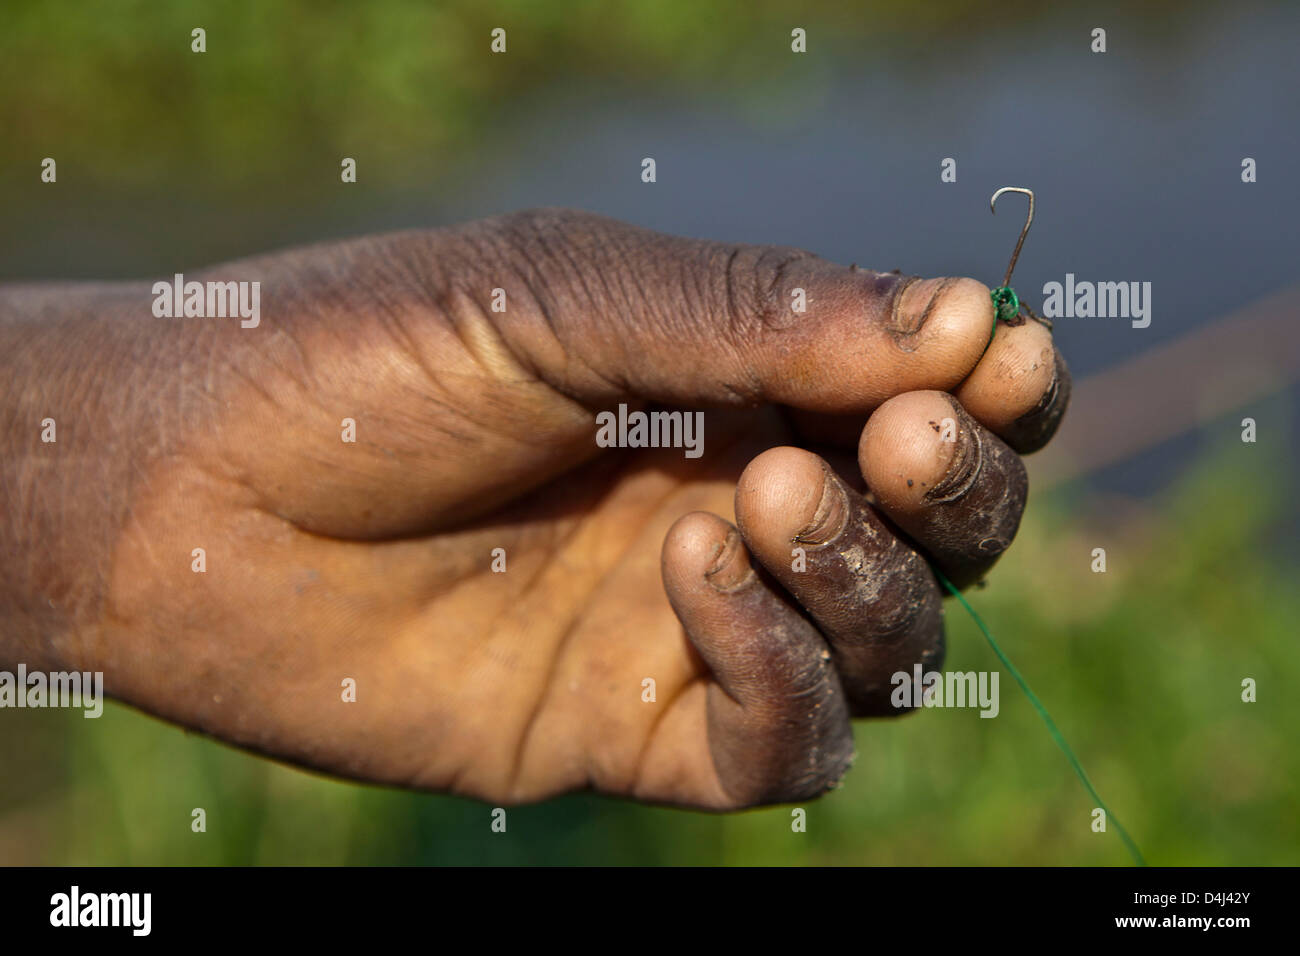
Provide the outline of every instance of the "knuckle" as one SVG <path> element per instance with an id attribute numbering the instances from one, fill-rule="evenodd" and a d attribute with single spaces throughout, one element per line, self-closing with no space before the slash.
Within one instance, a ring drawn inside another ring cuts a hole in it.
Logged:
<path id="1" fill-rule="evenodd" d="M 810 566 L 816 562 L 820 583 L 840 596 L 832 612 L 837 642 L 850 646 L 867 646 L 893 643 L 905 639 L 930 623 L 938 603 L 938 592 L 925 558 L 899 537 L 869 508 L 861 506 L 838 540 L 817 552 L 808 553 Z"/>
<path id="2" fill-rule="evenodd" d="M 892 555 L 890 564 L 880 570 L 880 584 L 870 602 L 866 626 L 869 632 L 866 636 L 874 643 L 901 640 L 915 633 L 930 618 L 936 593 L 927 563 L 919 554 L 900 544 L 899 553 Z"/>
<path id="3" fill-rule="evenodd" d="M 725 270 L 725 298 L 729 332 L 738 338 L 749 341 L 766 333 L 786 329 L 795 325 L 798 317 L 791 308 L 790 291 L 787 287 L 790 267 L 801 260 L 816 258 L 812 253 L 791 247 L 773 246 L 737 246 L 730 249 Z"/>

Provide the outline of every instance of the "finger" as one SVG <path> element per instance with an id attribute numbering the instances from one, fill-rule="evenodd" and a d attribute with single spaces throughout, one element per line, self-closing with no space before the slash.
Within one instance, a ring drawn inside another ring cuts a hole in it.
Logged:
<path id="1" fill-rule="evenodd" d="M 924 279 L 848 268 L 793 248 L 720 243 L 669 236 L 585 213 L 550 209 L 524 212 L 458 229 L 464 242 L 491 250 L 486 266 L 513 305 L 492 319 L 513 350 L 547 382 L 587 403 L 629 396 L 676 404 L 752 404 L 772 402 L 821 411 L 868 411 L 895 394 L 921 388 L 951 389 L 971 372 L 988 342 L 994 314 L 987 287 L 969 278 Z"/>
<path id="2" fill-rule="evenodd" d="M 982 577 L 1013 540 L 1027 499 L 1028 483 L 1023 461 L 1002 441 L 974 420 L 955 398 L 939 391 L 912 392 L 889 400 L 872 415 L 862 433 L 859 448 L 859 464 L 868 487 L 883 512 L 933 558 L 947 577 L 960 588 Z"/>
<path id="3" fill-rule="evenodd" d="M 756 572 L 736 529 L 718 516 L 695 511 L 679 519 L 666 535 L 662 556 L 663 577 L 668 597 L 694 647 L 712 671 L 715 682 L 708 689 L 707 718 L 710 749 L 721 787 L 736 806 L 796 800 L 821 794 L 839 781 L 853 760 L 853 742 L 845 699 L 824 640 L 809 623 Z"/>
<path id="4" fill-rule="evenodd" d="M 1020 453 L 1033 452 L 1043 447 L 1055 432 L 1068 404 L 1071 391 L 1071 377 L 1046 325 L 1019 315 L 1013 322 L 999 322 L 991 344 L 971 374 L 952 391 L 971 415 Z"/>
<path id="5" fill-rule="evenodd" d="M 920 664 L 931 670 L 941 664 L 943 653 L 942 609 L 938 587 L 924 559 L 897 535 L 863 497 L 849 488 L 819 456 L 797 448 L 783 447 L 768 450 L 753 460 L 742 475 L 735 494 L 738 526 L 750 551 L 809 614 L 828 641 L 854 715 L 898 713 L 890 704 L 891 676 Z"/>
<path id="6" fill-rule="evenodd" d="M 969 376 L 952 390 L 974 418 L 1022 454 L 1042 448 L 1056 431 L 1068 405 L 1071 391 L 1071 376 L 1047 326 L 1020 316 L 1013 324 L 1000 321 L 989 347 Z M 839 446 L 856 447 L 862 431 L 861 414 L 826 414 L 793 408 L 789 418 L 804 440 Z"/>

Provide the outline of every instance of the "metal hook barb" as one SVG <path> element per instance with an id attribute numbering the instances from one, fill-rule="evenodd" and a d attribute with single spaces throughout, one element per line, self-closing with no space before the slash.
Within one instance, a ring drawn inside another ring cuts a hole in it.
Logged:
<path id="1" fill-rule="evenodd" d="M 1032 223 L 1034 214 L 1034 194 L 1032 190 L 1022 187 L 1001 187 L 991 196 L 990 205 L 991 211 L 996 214 L 996 201 L 1003 194 L 1009 192 L 1021 193 L 1027 195 L 1029 201 L 1027 218 L 1012 255 L 1002 284 L 1003 288 L 1009 286 L 1011 276 L 1017 261 L 1027 234 Z"/>

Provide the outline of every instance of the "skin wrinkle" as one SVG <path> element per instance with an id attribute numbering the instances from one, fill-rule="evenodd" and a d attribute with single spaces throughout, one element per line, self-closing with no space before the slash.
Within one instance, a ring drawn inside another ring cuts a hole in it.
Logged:
<path id="1" fill-rule="evenodd" d="M 544 237 L 539 237 L 539 242 L 548 257 L 561 261 L 566 281 L 577 283 L 588 307 L 594 312 L 600 312 L 599 304 L 606 299 L 610 299 L 608 281 L 603 272 L 598 273 L 596 278 L 603 288 L 605 294 L 603 298 L 594 293 L 588 282 L 586 273 L 575 258 L 574 254 L 564 242 L 548 243 Z M 543 274 L 539 269 L 539 280 Z"/>
<path id="2" fill-rule="evenodd" d="M 558 302 L 550 301 L 547 308 L 549 297 L 543 294 L 550 284 L 543 278 L 548 274 L 534 257 L 532 237 L 522 233 L 516 229 L 511 229 L 509 234 L 513 240 L 510 244 L 511 262 L 521 259 L 528 269 L 519 270 L 535 301 L 542 307 L 543 313 L 556 340 L 562 342 L 563 338 L 558 327 L 552 320 Z M 543 244 L 541 252 L 546 255 L 547 251 Z"/>
<path id="3" fill-rule="evenodd" d="M 705 678 L 697 676 L 689 679 L 671 692 L 660 712 L 654 718 L 649 726 L 638 751 L 627 788 L 630 793 L 640 793 L 646 773 L 645 761 L 664 722 L 675 707 L 695 685 L 702 682 Z M 589 787 L 598 787 L 599 781 L 589 762 L 586 775 Z"/>
<path id="4" fill-rule="evenodd" d="M 499 366 L 510 353 L 498 329 L 490 319 L 491 303 L 485 304 L 480 297 L 485 289 L 457 287 L 452 291 L 446 314 L 450 327 L 467 355 L 472 358 L 478 371 L 485 376 L 507 386 L 540 382 L 535 376 L 530 376 L 516 360 L 512 364 L 522 375 L 517 378 L 506 378 Z M 488 330 L 491 334 L 491 342 L 483 343 L 473 337 L 476 330 Z M 484 345 L 502 357 L 495 367 L 489 355 L 484 355 Z M 487 423 L 475 422 L 482 425 Z"/>
<path id="5" fill-rule="evenodd" d="M 514 409 L 521 399 L 526 402 L 531 400 L 528 396 L 516 394 L 519 386 L 535 386 L 553 392 L 558 396 L 562 395 L 535 375 L 521 379 L 502 379 L 499 373 L 474 356 L 479 368 L 489 377 L 494 379 L 509 390 L 509 399 L 498 406 L 493 403 L 485 403 L 480 414 L 460 407 L 454 409 L 460 416 L 480 430 L 501 440 L 525 446 L 545 446 L 557 440 L 554 431 L 520 430 L 515 414 L 501 415 L 502 408 Z M 474 318 L 463 317 L 464 309 L 456 309 L 450 320 L 458 339 L 466 350 L 472 353 L 476 351 L 469 343 L 463 325 L 465 321 L 478 322 L 492 334 L 494 342 L 506 356 L 514 356 L 499 329 L 479 302 L 466 298 L 478 312 Z M 568 399 L 574 413 L 571 419 L 575 427 L 580 416 L 585 421 L 589 416 L 586 407 L 566 396 L 561 397 Z"/>
<path id="6" fill-rule="evenodd" d="M 408 323 L 409 309 L 398 309 L 390 307 L 380 313 L 381 327 L 387 330 L 402 353 L 408 356 L 422 371 L 427 390 L 417 394 L 422 403 L 434 402 L 442 415 L 455 420 L 464 420 L 478 429 L 504 437 L 516 438 L 515 434 L 507 434 L 504 422 L 497 431 L 484 422 L 492 416 L 475 416 L 469 412 L 459 398 L 449 393 L 443 381 L 443 375 L 429 365 Z M 502 381 L 493 370 L 486 368 L 475 351 L 465 340 L 460 319 L 467 317 L 465 307 L 449 294 L 435 296 L 438 300 L 446 302 L 445 310 L 437 314 L 446 318 L 445 327 L 454 333 L 464 350 L 486 374 L 487 378 Z M 458 431 L 440 419 L 425 423 L 459 443 L 470 442 L 469 434 Z M 495 330 L 495 326 L 488 322 L 486 326 Z M 439 393 L 442 398 L 435 398 L 433 393 Z"/>
<path id="7" fill-rule="evenodd" d="M 711 315 L 716 311 L 713 306 L 718 294 L 716 279 L 716 271 L 712 269 L 703 269 L 681 268 L 678 273 L 678 279 L 688 304 L 687 314 Z M 724 285 L 727 278 L 724 273 Z M 726 307 L 724 301 L 721 307 Z"/>
<path id="8" fill-rule="evenodd" d="M 124 564 L 119 557 L 128 547 L 134 555 L 140 547 L 158 569 L 165 569 L 165 563 L 156 560 L 153 551 L 153 536 L 147 526 L 142 523 L 136 504 L 153 484 L 156 471 L 168 464 L 160 460 L 146 462 L 134 461 L 134 469 L 141 477 L 131 484 L 131 497 L 110 546 L 107 574 L 103 582 L 102 601 L 95 618 L 100 638 L 112 629 L 125 630 L 139 621 L 134 621 L 128 610 L 122 607 L 122 596 L 115 580 L 116 569 Z M 200 466 L 186 459 L 184 466 L 211 480 L 211 476 Z M 218 476 L 217 483 L 227 483 Z M 167 467 L 169 473 L 175 469 Z"/>
<path id="9" fill-rule="evenodd" d="M 908 277 L 902 285 L 896 287 L 890 310 L 891 318 L 886 328 L 894 339 L 896 346 L 904 353 L 914 353 L 921 345 L 922 334 L 935 309 L 941 304 L 949 289 L 960 280 L 952 277 L 943 278 L 938 287 L 929 300 L 918 318 L 907 322 L 902 314 L 901 306 L 906 290 L 919 281 L 925 281 L 917 277 Z"/>
<path id="10" fill-rule="evenodd" d="M 626 394 L 629 390 L 625 383 L 616 382 L 607 378 L 568 347 L 567 336 L 561 332 L 560 324 L 553 317 L 562 312 L 557 301 L 546 292 L 547 284 L 542 281 L 543 272 L 524 243 L 520 243 L 512 250 L 525 261 L 531 270 L 531 274 L 525 274 L 525 283 L 541 317 L 564 356 L 565 366 L 562 376 L 563 382 L 556 383 L 543 374 L 542 378 L 567 397 L 577 400 L 577 391 L 574 377 L 568 370 L 569 365 L 578 364 L 593 377 L 604 384 L 616 395 Z"/>
<path id="11" fill-rule="evenodd" d="M 289 342 L 298 358 L 298 370 L 293 369 L 283 356 L 281 349 L 268 347 L 263 353 L 274 363 L 276 370 L 297 388 L 300 395 L 305 397 L 312 394 L 317 389 L 305 353 L 293 332 L 283 326 L 277 325 L 272 334 L 272 346 L 282 341 Z"/>
<path id="12" fill-rule="evenodd" d="M 537 723 L 545 709 L 546 704 L 552 694 L 555 677 L 564 652 L 585 621 L 585 606 L 580 604 L 567 620 L 555 643 L 548 667 L 548 671 L 539 688 L 536 700 L 525 721 L 516 746 L 511 779 L 506 791 L 518 799 L 520 778 L 525 769 L 524 758 Z M 594 586 L 588 590 L 588 595 L 596 590 Z M 600 581 L 604 580 L 607 575 L 602 575 Z"/>
<path id="13" fill-rule="evenodd" d="M 469 433 L 451 426 L 450 421 L 466 419 L 461 411 L 459 397 L 454 403 L 445 392 L 440 400 L 436 395 L 443 390 L 441 376 L 427 365 L 405 319 L 411 312 L 410 290 L 397 289 L 398 282 L 385 283 L 392 288 L 381 297 L 377 306 L 370 312 L 375 329 L 382 329 L 398 347 L 396 354 L 403 355 L 422 370 L 425 386 L 417 391 L 408 383 L 394 385 L 412 397 L 403 404 L 413 401 L 420 405 L 436 402 L 437 414 L 424 418 L 424 427 L 434 429 L 455 444 L 462 445 L 469 440 Z M 333 293 L 327 289 L 322 295 L 331 314 L 350 307 L 351 295 L 345 291 L 343 298 L 332 298 Z M 393 265 L 378 267 L 378 274 L 404 276 L 405 257 L 395 255 Z M 272 402 L 273 396 L 252 376 L 240 370 L 248 385 L 260 392 L 267 401 Z M 360 444 L 391 456 L 395 450 L 374 445 L 372 434 Z M 345 259 L 355 259 L 362 244 L 354 243 L 347 246 Z M 302 304 L 295 315 L 314 315 L 315 304 Z M 313 399 L 312 403 L 323 412 L 330 414 Z M 286 517 L 284 509 L 277 509 L 276 513 Z M 426 287 L 422 298 L 427 298 L 429 293 Z M 371 270 L 362 265 L 363 273 Z"/>
<path id="14" fill-rule="evenodd" d="M 552 340 L 565 357 L 566 363 L 573 363 L 577 357 L 572 350 L 565 347 L 557 324 L 552 317 L 559 306 L 540 290 L 545 285 L 540 278 L 545 274 L 528 249 L 528 240 L 516 230 L 511 230 L 514 240 L 509 246 L 507 255 L 501 257 L 500 250 L 492 243 L 485 244 L 489 251 L 484 253 L 479 262 L 503 259 L 506 264 L 502 268 L 519 279 L 549 332 Z M 487 326 L 495 330 L 497 338 L 505 352 L 539 384 L 545 381 L 542 371 L 533 361 L 531 353 L 514 347 L 506 330 L 494 313 L 484 309 L 473 295 L 468 295 L 469 300 L 474 303 L 486 320 Z M 551 382 L 547 387 L 582 406 L 570 388 Z M 459 322 L 455 320 L 454 314 L 457 309 L 454 303 L 447 303 L 448 314 L 453 314 L 452 324 L 460 336 Z M 583 362 L 586 372 L 599 379 L 603 378 L 595 369 Z M 590 294 L 581 271 L 575 265 L 575 273 Z M 571 382 L 572 374 L 566 371 L 561 376 Z M 517 264 L 521 258 L 528 269 L 520 269 Z"/>
<path id="15" fill-rule="evenodd" d="M 536 346 L 532 349 L 521 349 L 514 343 L 508 329 L 500 323 L 510 321 L 504 317 L 492 320 L 507 349 L 519 364 L 530 371 L 540 381 L 546 380 L 543 369 L 544 360 L 539 353 L 544 351 L 553 352 L 557 350 L 562 354 L 566 363 L 573 361 L 564 348 L 552 312 L 525 270 L 517 266 L 518 256 L 507 260 L 509 273 L 516 278 L 525 290 L 533 309 L 526 311 L 526 315 L 535 314 L 540 317 L 549 341 L 550 350 Z M 569 398 L 577 400 L 561 383 L 549 381 L 550 387 Z M 518 255 L 535 271 L 531 262 L 523 252 Z"/>
<path id="16" fill-rule="evenodd" d="M 255 487 L 250 476 L 227 455 L 199 455 L 193 463 L 210 474 L 216 474 L 212 469 L 215 464 L 227 473 L 223 477 L 233 480 L 253 493 L 257 510 L 287 520 L 291 520 L 271 504 L 269 495 L 266 490 Z M 261 382 L 255 374 L 233 360 L 225 360 L 220 364 L 248 389 L 260 397 L 276 417 L 283 414 L 288 410 Z M 316 403 L 317 411 L 325 412 L 316 401 L 317 394 L 309 390 L 298 397 Z M 331 463 L 313 454 L 312 458 L 318 465 L 327 466 Z"/>
<path id="17" fill-rule="evenodd" d="M 626 546 L 609 565 L 592 591 L 598 590 L 615 570 L 623 565 L 646 523 L 654 518 L 678 492 L 678 488 L 672 487 L 654 501 L 653 505 L 644 509 L 643 514 L 647 516 L 640 526 L 635 529 L 635 533 L 628 535 Z M 546 695 L 553 693 L 552 683 L 559 664 L 557 652 L 555 659 L 556 663 L 548 677 Z M 645 750 L 653 740 L 648 735 L 638 760 L 644 757 Z M 694 677 L 682 687 L 675 696 L 680 697 L 694 680 Z M 656 727 L 660 721 L 667 713 L 666 709 L 653 723 Z M 594 776 L 590 771 L 590 754 L 589 756 L 588 779 L 594 781 Z M 689 644 L 683 632 L 682 641 Z M 634 780 L 637 778 L 634 764 Z"/>
<path id="18" fill-rule="evenodd" d="M 910 334 L 918 332 L 923 328 L 933 312 L 942 301 L 949 289 L 958 281 L 950 276 L 942 280 L 939 287 L 929 301 L 915 327 Z"/>
<path id="19" fill-rule="evenodd" d="M 729 382 L 723 382 L 719 385 L 731 395 L 734 395 L 737 400 L 735 404 L 742 407 L 754 407 L 760 404 L 760 400 L 756 399 L 750 391 L 742 388 Z"/>
<path id="20" fill-rule="evenodd" d="M 430 391 L 426 393 L 419 393 L 422 401 L 436 404 L 438 411 L 454 419 L 468 417 L 458 405 L 452 404 L 438 373 L 428 363 L 414 336 L 406 325 L 402 315 L 386 311 L 381 315 L 380 326 L 392 339 L 399 349 L 400 353 L 406 355 L 422 373 L 425 385 Z M 466 441 L 463 437 L 439 421 L 432 424 L 435 429 L 459 441 Z M 448 326 L 455 330 L 457 324 L 449 319 Z M 473 354 L 461 342 L 466 354 Z M 433 393 L 439 393 L 436 398 Z"/>
<path id="21" fill-rule="evenodd" d="M 560 669 L 565 648 L 584 622 L 588 603 L 586 598 L 600 590 L 614 570 L 621 566 L 637 539 L 635 535 L 628 535 L 623 549 L 590 584 L 583 599 L 578 602 L 574 616 L 568 620 L 552 652 L 548 671 L 541 684 L 540 692 L 527 720 L 516 750 L 515 773 L 506 792 L 517 793 L 520 775 L 524 767 L 523 759 L 536 722 L 554 692 L 555 678 Z M 612 471 L 606 484 L 591 506 L 596 509 L 617 488 L 623 471 L 621 467 Z M 653 505 L 645 510 L 645 514 L 652 516 L 679 490 L 671 486 Z M 583 529 L 585 521 L 579 520 L 565 537 L 563 543 L 567 543 Z M 557 553 L 563 551 L 561 547 L 551 549 Z"/>
<path id="22" fill-rule="evenodd" d="M 370 268 L 375 274 L 372 279 L 380 288 L 371 309 L 378 313 L 381 318 L 390 321 L 397 320 L 418 310 L 412 308 L 412 298 L 419 305 L 421 283 L 409 281 L 409 267 L 404 264 L 401 256 L 382 259 L 379 264 L 371 264 Z M 440 300 L 435 309 L 434 315 L 445 315 L 445 304 L 451 288 L 444 284 L 438 289 Z"/>
<path id="23" fill-rule="evenodd" d="M 631 302 L 636 302 L 638 310 L 652 307 L 663 295 L 653 295 L 642 282 L 642 273 L 636 263 L 655 255 L 655 249 L 660 243 L 648 240 L 631 246 L 616 234 L 601 243 L 599 254 L 611 257 L 614 261 L 611 267 L 597 267 L 596 271 L 601 277 L 613 301 L 609 308 L 625 311 Z M 693 333 L 694 325 L 686 321 L 700 311 L 687 305 L 683 308 L 670 310 L 671 321 L 657 311 L 653 313 L 648 325 L 659 328 L 661 336 L 680 337 L 686 342 Z M 693 283 L 697 285 L 701 273 L 709 270 L 690 267 L 680 279 L 680 287 L 683 294 Z M 629 393 L 629 383 L 624 379 L 615 381 L 621 393 Z M 635 353 L 625 351 L 625 366 L 634 367 Z M 606 226 L 601 220 L 592 225 L 593 232 Z M 663 258 L 670 262 L 678 256 L 674 254 Z M 612 281 L 619 283 L 617 290 L 607 283 Z M 609 374 L 602 372 L 600 376 L 609 382 Z M 689 255 L 681 261 L 689 261 Z M 619 348 L 628 348 L 620 343 Z"/>
<path id="24" fill-rule="evenodd" d="M 784 324 L 776 322 L 776 317 L 785 315 L 786 304 L 781 294 L 781 288 L 789 267 L 797 262 L 818 258 L 812 254 L 801 250 L 778 247 L 764 250 L 760 255 L 754 270 L 755 293 L 757 301 L 755 311 L 760 329 L 784 329 L 795 323 Z M 770 258 L 777 258 L 775 268 L 769 267 L 765 261 Z M 762 281 L 765 269 L 771 272 L 766 284 Z"/>
<path id="25" fill-rule="evenodd" d="M 736 301 L 734 276 L 735 272 L 735 262 L 741 251 L 738 247 L 733 247 L 727 257 L 723 270 L 725 278 L 725 294 L 726 314 L 734 332 L 740 315 L 740 311 Z"/>
<path id="26" fill-rule="evenodd" d="M 908 276 L 902 278 L 901 282 L 896 284 L 891 297 L 889 309 L 890 319 L 886 326 L 890 331 L 906 335 L 909 331 L 900 314 L 901 303 L 906 292 L 911 286 L 922 280 L 919 276 Z"/>
<path id="27" fill-rule="evenodd" d="M 845 716 L 841 725 L 829 711 L 838 703 L 845 706 L 827 649 L 819 639 L 814 647 L 798 647 L 801 639 L 790 631 L 797 624 L 812 628 L 801 615 L 772 626 L 763 644 L 762 660 L 739 669 L 764 674 L 745 683 L 749 707 L 722 682 L 709 692 L 722 695 L 735 709 L 727 716 L 742 726 L 729 728 L 730 741 L 710 736 L 711 749 L 724 755 L 715 757 L 715 766 L 740 771 L 738 775 L 718 775 L 725 790 L 740 807 L 803 798 L 826 792 L 843 773 L 845 762 L 851 762 L 852 738 Z M 758 759 L 778 762 L 765 769 L 769 775 L 755 777 L 743 772 L 756 758 L 744 758 L 744 747 L 757 735 L 774 742 Z M 745 597 L 752 606 L 739 617 L 753 617 L 765 593 L 788 605 L 777 592 L 752 589 Z M 710 727 L 725 718 L 710 698 Z M 723 744 L 729 743 L 740 752 L 729 752 Z M 771 688 L 780 688 L 777 694 L 768 693 Z"/>
<path id="28" fill-rule="evenodd" d="M 739 286 L 736 276 L 738 259 L 745 248 L 736 246 L 731 249 L 722 272 L 725 278 L 728 352 L 736 359 L 730 364 L 746 378 L 742 383 L 724 382 L 723 388 L 740 399 L 742 406 L 757 406 L 764 401 L 762 384 L 754 363 L 749 355 L 758 348 L 756 340 L 763 340 L 774 323 L 760 320 L 750 334 L 752 322 L 745 319 L 743 310 L 736 298 L 736 291 Z"/>
<path id="29" fill-rule="evenodd" d="M 225 367 L 249 389 L 258 395 L 270 406 L 278 409 L 281 405 L 268 389 L 253 375 L 234 362 L 228 362 Z"/>
<path id="30" fill-rule="evenodd" d="M 390 266 L 395 272 L 394 279 L 405 278 L 404 283 L 391 282 L 393 289 L 408 289 L 415 293 L 417 304 L 423 304 L 434 317 L 450 318 L 454 287 L 447 273 L 437 268 L 435 257 L 434 268 L 412 262 L 405 256 L 393 255 L 389 257 Z M 403 320 L 412 315 L 419 315 L 419 310 L 411 308 L 396 292 L 395 299 L 382 301 L 381 317 L 388 328 L 397 330 L 408 354 L 420 364 L 430 382 L 435 382 L 437 377 L 424 361 L 415 339 Z M 427 321 L 428 315 L 421 317 Z"/>
<path id="31" fill-rule="evenodd" d="M 594 314 L 601 315 L 630 314 L 634 311 L 631 307 L 633 302 L 639 302 L 642 308 L 650 310 L 650 324 L 660 321 L 653 311 L 654 296 L 649 294 L 641 285 L 637 268 L 627 257 L 622 245 L 616 238 L 612 238 L 604 245 L 605 249 L 613 251 L 620 267 L 610 270 L 596 269 L 605 295 L 603 300 L 592 300 L 588 305 Z M 598 370 L 589 360 L 585 364 L 602 380 L 616 384 L 620 396 L 636 394 L 627 375 L 612 380 L 607 370 Z M 630 369 L 634 366 L 626 343 L 616 340 L 612 342 L 606 339 L 606 345 L 621 350 L 623 357 L 622 367 Z M 636 299 L 628 295 L 627 282 L 636 289 Z M 610 275 L 619 286 L 616 292 L 610 284 Z M 575 261 L 574 270 L 581 271 Z"/>
<path id="32" fill-rule="evenodd" d="M 573 519 L 559 533 L 551 532 L 545 542 L 533 540 L 528 543 L 535 548 L 542 548 L 556 554 L 563 553 L 564 548 L 580 533 L 582 526 L 581 519 Z M 523 588 L 513 594 L 512 604 L 517 604 L 532 592 L 533 586 L 546 571 L 546 567 L 543 563 L 539 570 L 525 582 Z M 447 592 L 462 580 L 469 578 L 473 571 L 471 567 L 464 567 L 459 578 L 449 579 L 438 579 L 439 584 L 445 583 L 448 587 L 436 589 L 425 596 L 425 600 Z M 512 610 L 511 605 L 502 605 L 485 626 L 483 631 L 490 633 L 504 616 Z M 611 473 L 611 479 L 607 489 L 602 490 L 601 496 L 593 499 L 593 505 L 597 505 L 603 498 L 617 483 L 615 473 Z M 472 527 L 460 529 L 466 532 L 479 531 Z"/>
<path id="33" fill-rule="evenodd" d="M 599 294 L 593 292 L 587 281 L 586 274 L 592 270 L 584 269 L 563 241 L 554 244 L 566 258 L 574 274 L 578 276 L 590 309 L 596 314 L 626 311 L 632 300 L 624 283 L 631 282 L 635 288 L 636 300 L 648 308 L 655 300 L 639 283 L 637 265 L 627 259 L 621 242 L 616 238 L 610 238 L 604 247 L 613 251 L 622 268 L 612 270 L 600 269 L 595 270 L 595 276 L 600 288 Z"/>
<path id="34" fill-rule="evenodd" d="M 612 238 L 606 247 L 613 250 L 620 268 L 609 270 L 619 285 L 619 293 L 611 303 L 613 309 L 620 310 L 626 314 L 635 314 L 633 303 L 640 303 L 641 307 L 648 310 L 652 324 L 658 324 L 665 332 L 670 334 L 675 331 L 670 317 L 666 320 L 655 311 L 655 304 L 661 296 L 656 295 L 642 283 L 641 271 L 635 257 L 630 254 L 624 243 L 617 238 Z M 605 270 L 599 270 L 603 284 L 609 288 Z M 635 298 L 629 297 L 626 282 L 631 284 Z M 623 348 L 626 355 L 626 344 Z M 633 367 L 629 361 L 628 367 Z"/>

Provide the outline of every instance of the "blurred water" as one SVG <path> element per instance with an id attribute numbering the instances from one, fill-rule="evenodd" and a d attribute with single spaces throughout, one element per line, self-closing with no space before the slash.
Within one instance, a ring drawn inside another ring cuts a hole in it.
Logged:
<path id="1" fill-rule="evenodd" d="M 733 95 L 610 88 L 557 89 L 543 81 L 484 140 L 468 145 L 442 179 L 414 184 L 362 163 L 360 184 L 340 189 L 335 165 L 308 202 L 287 206 L 277 183 L 238 198 L 205 189 L 202 158 L 148 195 L 79 190 L 70 170 L 54 192 L 35 183 L 3 187 L 13 228 L 0 238 L 0 277 L 162 275 L 291 243 L 391 228 L 448 223 L 535 205 L 569 205 L 681 234 L 802 246 L 839 261 L 922 274 L 964 274 L 999 282 L 1023 217 L 1023 200 L 1009 196 L 998 216 L 989 215 L 987 198 L 1001 184 L 1028 185 L 1037 193 L 1037 216 L 1013 282 L 1030 304 L 1041 306 L 1043 284 L 1073 273 L 1079 280 L 1152 282 L 1152 323 L 1142 330 L 1121 319 L 1061 319 L 1056 335 L 1077 376 L 1163 342 L 1296 279 L 1300 97 L 1293 39 L 1300 34 L 1300 5 L 1235 4 L 1229 19 L 1213 8 L 1183 7 L 1159 20 L 1136 10 L 995 23 L 918 46 L 866 50 L 861 57 L 819 55 L 817 34 L 806 57 L 784 54 L 779 82 L 762 83 L 755 102 L 739 103 Z M 1094 19 L 1108 29 L 1108 53 L 1089 52 Z M 1258 183 L 1242 184 L 1239 166 L 1246 155 L 1258 161 Z M 641 158 L 656 158 L 658 182 L 640 182 Z M 939 181 L 944 157 L 957 159 L 957 182 Z"/>
<path id="2" fill-rule="evenodd" d="M 1007 196 L 992 217 L 987 199 L 999 185 L 1029 185 L 1037 195 L 1036 219 L 1012 283 L 1038 308 L 1044 282 L 1077 279 L 1151 281 L 1154 321 L 1144 330 L 1117 319 L 1061 319 L 1056 332 L 1075 370 L 1083 374 L 1171 337 L 1297 278 L 1300 130 L 1300 82 L 1293 39 L 1300 34 L 1300 5 L 1224 20 L 1203 18 L 1180 37 L 1125 36 L 1123 25 L 1108 18 L 1110 52 L 1089 53 L 1087 22 L 1074 18 L 1024 34 L 936 51 L 924 62 L 839 65 L 821 99 L 808 105 L 779 103 L 780 125 L 765 126 L 702 101 L 602 102 L 599 94 L 571 98 L 498 142 L 499 161 L 442 211 L 454 219 L 538 204 L 576 205 L 670 232 L 805 247 L 835 260 L 923 274 L 964 274 L 999 283 L 1024 216 L 1024 200 Z M 1242 184 L 1239 166 L 1246 155 L 1258 160 L 1259 182 Z M 945 156 L 957 159 L 957 183 L 940 183 L 940 163 Z M 641 157 L 657 160 L 658 183 L 639 182 Z"/>

